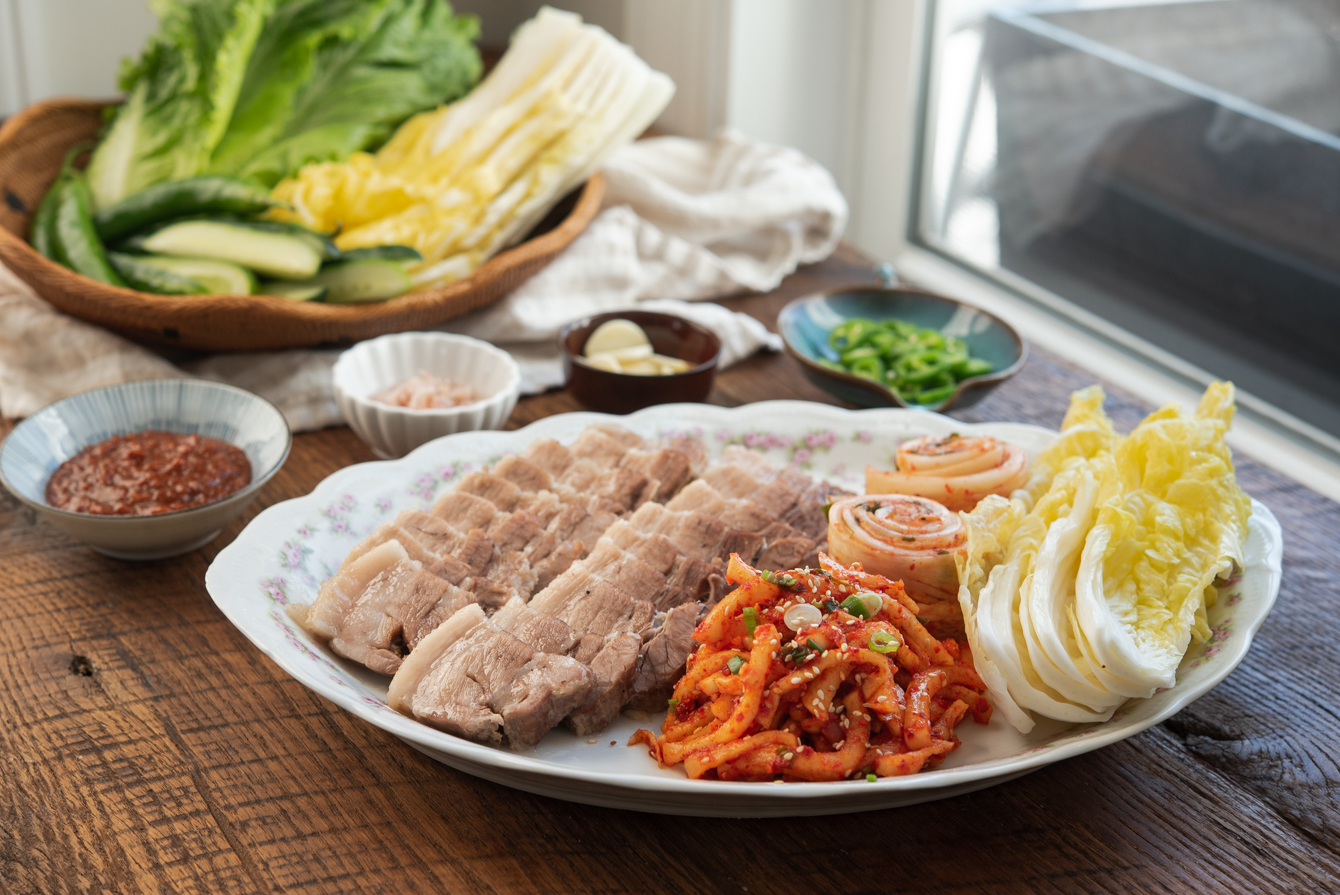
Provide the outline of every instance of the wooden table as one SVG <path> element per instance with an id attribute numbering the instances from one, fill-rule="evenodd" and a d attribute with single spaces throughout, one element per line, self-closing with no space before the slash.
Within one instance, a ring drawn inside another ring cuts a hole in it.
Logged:
<path id="1" fill-rule="evenodd" d="M 1178 716 L 1131 739 L 981 792 L 911 808 L 827 818 L 754 821 L 708 820 L 638 814 L 555 801 L 481 781 L 442 766 L 307 691 L 260 654 L 215 608 L 201 583 L 210 560 L 265 506 L 306 493 L 332 470 L 373 457 L 345 427 L 296 436 L 292 456 L 247 515 L 207 548 L 174 560 L 139 565 L 103 558 L 35 519 L 6 493 L 0 499 L 0 891 L 11 893 L 120 892 L 291 893 L 662 892 L 1315 892 L 1340 890 L 1340 716 L 1333 688 L 1339 684 L 1340 507 L 1242 457 L 1242 485 L 1278 513 L 1286 534 L 1284 591 L 1248 657 L 1228 680 Z M 1037 349 L 1026 370 L 963 417 L 1059 424 L 1068 391 L 1092 380 Z M 754 358 L 721 375 L 711 400 L 729 406 L 773 397 L 832 401 L 803 379 L 792 360 L 778 355 Z M 868 265 L 851 252 L 793 275 L 775 294 L 727 300 L 770 324 L 786 299 L 819 288 L 870 279 Z M 560 392 L 521 402 L 512 426 L 577 407 Z M 1113 416 L 1127 428 L 1147 409 L 1111 388 Z"/>

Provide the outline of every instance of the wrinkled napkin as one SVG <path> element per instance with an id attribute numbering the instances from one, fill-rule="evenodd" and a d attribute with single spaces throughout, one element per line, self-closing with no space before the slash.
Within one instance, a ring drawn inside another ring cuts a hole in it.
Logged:
<path id="1" fill-rule="evenodd" d="M 439 327 L 490 341 L 510 351 L 523 369 L 523 392 L 531 394 L 563 384 L 557 334 L 563 324 L 588 315 L 635 307 L 673 313 L 712 328 L 723 340 L 722 368 L 763 349 L 780 350 L 780 339 L 752 318 L 715 305 L 689 303 L 741 292 L 770 290 L 799 265 L 825 259 L 840 240 L 847 218 L 847 205 L 828 171 L 795 150 L 749 141 L 728 130 L 709 142 L 668 136 L 639 141 L 616 152 L 605 168 L 606 190 L 603 208 L 584 233 L 549 265 L 496 304 Z M 341 423 L 329 376 L 339 350 L 299 350 L 202 356 L 149 349 L 61 313 L 0 265 L 0 415 L 20 418 L 70 394 L 123 381 L 193 376 L 227 382 L 264 396 L 282 411 L 295 432 Z"/>

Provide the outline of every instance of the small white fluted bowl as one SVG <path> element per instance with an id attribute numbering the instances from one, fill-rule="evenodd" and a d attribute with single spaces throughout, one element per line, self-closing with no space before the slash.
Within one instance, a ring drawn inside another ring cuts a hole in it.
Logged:
<path id="1" fill-rule="evenodd" d="M 382 336 L 356 345 L 340 356 L 332 371 L 334 391 L 343 416 L 355 433 L 382 459 L 400 458 L 430 440 L 460 432 L 501 428 L 510 416 L 520 394 L 521 370 L 509 354 L 484 341 L 456 334 L 428 332 L 410 332 Z M 453 408 L 435 409 L 410 409 L 373 401 L 371 395 L 415 376 L 423 371 L 453 383 L 469 385 L 485 396 L 481 401 Z"/>
<path id="2" fill-rule="evenodd" d="M 115 385 L 80 393 L 47 406 L 17 426 L 0 447 L 0 480 L 12 494 L 51 524 L 103 554 L 121 559 L 154 560 L 189 552 L 213 540 L 227 523 L 240 514 L 284 463 L 291 445 L 291 434 L 283 415 L 270 402 L 240 388 L 202 380 L 150 380 Z M 231 495 L 199 507 L 149 516 L 108 516 L 73 512 L 50 506 L 45 499 L 45 487 L 51 475 L 61 464 L 85 448 L 112 436 L 155 430 L 220 438 L 243 449 L 251 465 L 252 483 Z"/>

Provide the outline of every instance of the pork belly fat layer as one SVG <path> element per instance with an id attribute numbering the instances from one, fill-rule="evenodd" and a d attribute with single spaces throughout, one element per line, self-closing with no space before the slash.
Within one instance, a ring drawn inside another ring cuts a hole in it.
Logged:
<path id="1" fill-rule="evenodd" d="M 398 541 L 391 540 L 374 548 L 321 584 L 316 598 L 311 605 L 289 604 L 286 611 L 298 624 L 319 640 L 328 640 L 337 635 L 345 617 L 365 588 L 375 577 L 398 562 L 410 558 Z"/>

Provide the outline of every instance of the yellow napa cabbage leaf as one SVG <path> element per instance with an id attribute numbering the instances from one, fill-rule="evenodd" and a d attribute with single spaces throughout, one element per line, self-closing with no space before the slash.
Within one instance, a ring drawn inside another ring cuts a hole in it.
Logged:
<path id="1" fill-rule="evenodd" d="M 1072 393 L 1070 404 L 1062 423 L 1060 436 L 1034 459 L 1030 467 L 1029 478 L 1021 492 L 1014 495 L 1029 505 L 1049 488 L 1054 477 L 1070 461 L 1077 458 L 1086 459 L 1111 449 L 1121 439 L 1103 408 L 1106 393 L 1096 384 Z"/>
<path id="2" fill-rule="evenodd" d="M 1216 598 L 1215 579 L 1243 566 L 1251 499 L 1237 486 L 1232 458 L 1224 438 L 1234 410 L 1232 384 L 1216 382 L 1208 389 L 1194 414 L 1185 414 L 1172 404 L 1148 416 L 1111 454 L 1120 490 L 1100 505 L 1077 572 L 1077 618 L 1097 659 L 1108 671 L 1153 689 L 1174 686 L 1176 670 L 1192 640 L 1203 641 L 1210 636 L 1205 612 Z"/>
<path id="3" fill-rule="evenodd" d="M 664 110 L 675 90 L 670 78 L 649 68 L 631 49 L 574 14 L 546 7 L 515 31 L 509 50 L 476 90 L 449 106 L 412 117 L 376 154 L 358 153 L 345 161 L 309 165 L 276 186 L 272 194 L 292 209 L 275 214 L 324 232 L 339 231 L 335 244 L 344 249 L 396 244 L 415 247 L 425 260 L 409 270 L 415 287 L 439 284 L 463 276 L 531 231 L 562 197 L 588 179 L 617 148 L 632 141 Z"/>
<path id="4" fill-rule="evenodd" d="M 960 600 L 975 661 L 1007 720 L 1025 733 L 1033 724 L 1023 710 L 1070 722 L 1103 720 L 1129 697 L 1146 697 L 1175 683 L 1176 670 L 1191 641 L 1207 637 L 1206 610 L 1215 598 L 1214 580 L 1242 562 L 1251 502 L 1236 484 L 1231 456 L 1224 439 L 1234 408 L 1232 384 L 1214 383 L 1192 414 L 1171 405 L 1159 409 L 1123 438 L 1102 411 L 1102 391 L 1094 387 L 1075 394 L 1060 437 L 1038 457 L 1030 484 L 1008 500 L 993 497 L 963 516 L 969 533 L 967 554 L 959 561 Z"/>

